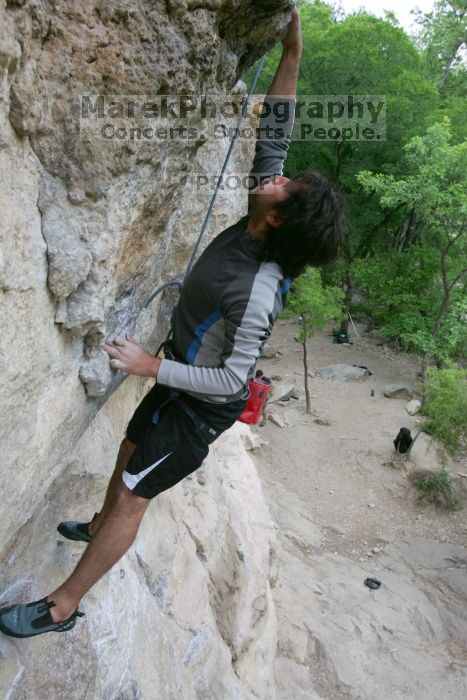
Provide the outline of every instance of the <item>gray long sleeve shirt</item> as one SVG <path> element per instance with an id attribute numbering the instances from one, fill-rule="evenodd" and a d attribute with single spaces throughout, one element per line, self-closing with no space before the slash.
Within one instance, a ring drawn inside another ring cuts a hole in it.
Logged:
<path id="1" fill-rule="evenodd" d="M 182 361 L 162 359 L 157 378 L 158 383 L 179 389 L 203 401 L 216 404 L 225 404 L 247 396 L 247 384 L 254 374 L 254 369 L 263 347 L 283 306 L 283 300 L 291 281 L 283 276 L 281 269 L 275 262 L 264 262 L 261 258 L 261 242 L 252 238 L 247 229 L 249 216 L 245 216 L 214 239 L 200 257 L 185 281 L 176 310 L 172 345 L 175 353 Z M 283 133 L 272 138 L 258 138 L 251 175 L 263 177 L 281 174 L 289 145 L 293 124 L 294 100 L 289 100 L 289 119 L 279 125 Z M 266 135 L 268 127 L 278 128 L 271 111 L 262 117 L 259 124 L 260 134 Z M 268 107 L 274 106 L 275 100 L 268 97 Z"/>

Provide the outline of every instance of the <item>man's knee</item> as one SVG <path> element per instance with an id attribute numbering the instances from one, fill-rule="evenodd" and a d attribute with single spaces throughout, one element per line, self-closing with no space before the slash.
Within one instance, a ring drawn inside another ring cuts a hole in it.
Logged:
<path id="1" fill-rule="evenodd" d="M 132 492 L 125 484 L 122 480 L 116 487 L 115 497 L 115 507 L 128 513 L 138 513 L 145 510 L 149 504 L 150 501 L 134 494 Z"/>

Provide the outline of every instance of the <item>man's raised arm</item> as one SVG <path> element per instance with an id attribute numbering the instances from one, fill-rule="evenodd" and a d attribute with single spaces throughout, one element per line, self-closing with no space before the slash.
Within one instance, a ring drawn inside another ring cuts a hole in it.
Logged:
<path id="1" fill-rule="evenodd" d="M 288 28 L 285 36 L 282 40 L 283 50 L 281 58 L 277 70 L 267 94 L 269 96 L 278 96 L 295 98 L 302 48 L 300 17 L 297 9 L 294 8 Z"/>
<path id="2" fill-rule="evenodd" d="M 252 187 L 256 186 L 262 178 L 282 174 L 283 164 L 286 157 L 294 121 L 294 114 L 296 91 L 302 48 L 300 19 L 298 11 L 294 9 L 285 37 L 282 39 L 283 51 L 277 70 L 264 101 L 263 110 L 263 115 L 260 120 L 254 160 L 251 172 L 251 179 Z"/>

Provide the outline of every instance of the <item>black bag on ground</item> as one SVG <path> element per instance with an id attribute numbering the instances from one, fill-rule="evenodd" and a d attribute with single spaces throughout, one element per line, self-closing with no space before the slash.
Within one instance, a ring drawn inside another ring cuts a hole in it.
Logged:
<path id="1" fill-rule="evenodd" d="M 406 427 L 402 427 L 394 440 L 394 444 L 396 451 L 402 453 L 406 453 L 409 449 L 413 441 L 410 430 Z"/>

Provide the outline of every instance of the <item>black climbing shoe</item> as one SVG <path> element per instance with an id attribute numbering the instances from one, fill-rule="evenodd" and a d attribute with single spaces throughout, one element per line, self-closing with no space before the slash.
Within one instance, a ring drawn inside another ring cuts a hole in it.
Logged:
<path id="1" fill-rule="evenodd" d="M 49 602 L 45 598 L 28 604 L 18 604 L 0 610 L 0 630 L 7 635 L 18 638 L 26 638 L 53 631 L 58 632 L 64 632 L 70 630 L 75 626 L 77 617 L 81 617 L 85 614 L 76 610 L 67 620 L 59 622 L 54 622 L 50 612 L 50 608 L 55 606 L 55 602 Z"/>
<path id="2" fill-rule="evenodd" d="M 89 534 L 88 527 L 90 523 L 80 523 L 76 521 L 63 521 L 57 527 L 57 531 L 63 536 L 68 539 L 76 541 L 84 541 L 89 543 L 93 536 Z M 96 512 L 94 516 L 90 522 L 93 522 L 98 515 Z"/>

